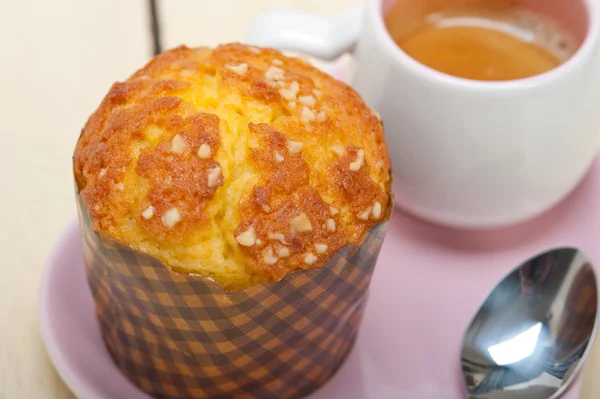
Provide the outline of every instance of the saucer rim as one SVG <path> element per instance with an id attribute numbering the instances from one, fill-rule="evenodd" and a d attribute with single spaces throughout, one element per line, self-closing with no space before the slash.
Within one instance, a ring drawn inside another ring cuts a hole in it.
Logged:
<path id="1" fill-rule="evenodd" d="M 40 280 L 38 301 L 39 319 L 42 340 L 47 353 L 56 371 L 75 397 L 82 399 L 106 399 L 94 392 L 90 391 L 89 387 L 82 383 L 82 378 L 77 376 L 77 371 L 70 367 L 68 361 L 66 361 L 63 353 L 56 343 L 57 339 L 51 321 L 51 311 L 48 307 L 49 301 L 43 300 L 49 296 L 50 284 L 52 273 L 56 266 L 59 262 L 71 236 L 76 235 L 75 231 L 78 230 L 78 218 L 73 218 L 62 230 L 59 237 L 54 243 L 49 256 L 44 261 L 42 274 Z"/>

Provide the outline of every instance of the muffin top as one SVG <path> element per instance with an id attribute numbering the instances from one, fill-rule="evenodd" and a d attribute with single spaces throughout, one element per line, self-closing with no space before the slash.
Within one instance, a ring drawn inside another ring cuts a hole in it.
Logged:
<path id="1" fill-rule="evenodd" d="M 357 242 L 374 224 L 383 219 L 388 204 L 390 188 L 390 164 L 380 120 L 353 89 L 316 69 L 301 59 L 286 57 L 277 51 L 238 44 L 227 44 L 214 49 L 179 47 L 159 55 L 123 83 L 115 83 L 83 129 L 74 154 L 74 172 L 80 195 L 90 214 L 96 230 L 134 249 L 156 257 L 177 272 L 198 274 L 214 280 L 228 290 L 242 289 L 256 284 L 278 281 L 295 270 L 320 268 L 334 253 L 347 244 Z"/>

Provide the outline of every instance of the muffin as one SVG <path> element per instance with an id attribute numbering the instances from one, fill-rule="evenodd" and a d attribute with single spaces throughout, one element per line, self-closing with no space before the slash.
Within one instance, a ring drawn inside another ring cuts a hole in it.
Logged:
<path id="1" fill-rule="evenodd" d="M 343 246 L 357 243 L 374 224 L 383 221 L 390 197 L 390 165 L 381 122 L 353 89 L 297 58 L 288 58 L 277 51 L 229 43 L 215 49 L 179 47 L 158 56 L 123 83 L 116 83 L 84 127 L 74 153 L 74 173 L 79 193 L 90 215 L 95 230 L 137 251 L 155 257 L 176 272 L 199 275 L 213 280 L 229 292 L 276 281 L 298 270 L 319 269 Z"/>
<path id="2" fill-rule="evenodd" d="M 319 71 L 300 59 L 289 58 L 276 51 L 231 43 L 214 49 L 180 47 L 159 55 L 125 82 L 115 84 L 83 130 L 74 153 L 74 170 L 87 279 L 92 292 L 103 339 L 116 366 L 138 388 L 156 398 L 198 399 L 261 398 L 293 399 L 305 397 L 325 383 L 343 363 L 356 339 L 370 282 L 391 213 L 390 166 L 381 122 L 350 87 Z"/>

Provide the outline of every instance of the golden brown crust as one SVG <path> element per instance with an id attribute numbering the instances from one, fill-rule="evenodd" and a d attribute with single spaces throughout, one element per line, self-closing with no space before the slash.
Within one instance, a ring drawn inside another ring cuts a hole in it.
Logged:
<path id="1" fill-rule="evenodd" d="M 223 177 L 221 172 L 216 172 L 216 181 L 213 185 L 208 184 L 208 171 L 220 166 L 212 157 L 202 158 L 196 155 L 203 143 L 210 149 L 210 154 L 216 154 L 220 145 L 219 120 L 215 115 L 200 113 L 185 119 L 178 115 L 167 118 L 164 129 L 172 134 L 169 140 L 162 142 L 152 149 L 144 149 L 139 157 L 135 171 L 140 177 L 145 178 L 148 185 L 147 200 L 143 204 L 144 210 L 150 205 L 155 213 L 161 216 L 171 209 L 177 209 L 181 216 L 181 222 L 176 224 L 175 228 L 166 229 L 158 218 L 144 219 L 143 215 L 138 215 L 138 223 L 149 236 L 160 237 L 167 234 L 174 235 L 185 235 L 207 217 L 204 210 L 208 201 L 212 199 L 216 190 L 223 185 Z M 176 133 L 185 143 L 185 148 L 182 153 L 171 152 L 171 144 Z"/>
<path id="2" fill-rule="evenodd" d="M 84 127 L 74 155 L 74 173 L 80 192 L 98 230 L 128 245 L 157 257 L 176 270 L 197 273 L 213 278 L 227 289 L 240 289 L 261 282 L 276 281 L 295 270 L 320 267 L 339 249 L 349 243 L 358 241 L 372 225 L 383 218 L 389 197 L 389 162 L 381 122 L 352 89 L 298 59 L 289 58 L 274 50 L 229 43 L 214 50 L 180 47 L 161 54 L 123 83 L 116 83 Z"/>
<path id="3" fill-rule="evenodd" d="M 258 147 L 252 150 L 251 158 L 261 171 L 262 178 L 260 184 L 255 186 L 253 194 L 241 206 L 242 222 L 234 232 L 235 237 L 252 227 L 260 243 L 245 248 L 251 268 L 270 275 L 275 281 L 296 270 L 321 267 L 329 257 L 349 242 L 342 225 L 331 231 L 327 228 L 328 218 L 338 222 L 337 216 L 331 215 L 330 207 L 310 184 L 308 164 L 303 160 L 301 151 L 292 153 L 288 147 L 289 137 L 265 124 L 258 125 L 250 124 L 250 131 L 258 135 Z M 310 225 L 309 231 L 299 231 L 294 227 L 293 219 L 304 214 Z M 325 252 L 319 253 L 316 246 L 326 247 Z"/>

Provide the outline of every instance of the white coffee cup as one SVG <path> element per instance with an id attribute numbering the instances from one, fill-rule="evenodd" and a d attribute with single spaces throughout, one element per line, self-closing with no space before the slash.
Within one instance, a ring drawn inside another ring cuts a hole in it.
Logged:
<path id="1" fill-rule="evenodd" d="M 433 222 L 459 227 L 484 228 L 503 226 L 529 219 L 552 207 L 571 192 L 588 170 L 595 156 L 600 132 L 600 2 L 596 0 L 523 0 L 525 7 L 548 14 L 570 29 L 581 45 L 572 58 L 552 71 L 526 79 L 495 82 L 474 81 L 446 75 L 421 64 L 402 51 L 391 38 L 384 24 L 383 13 L 395 1 L 369 0 L 366 4 L 333 18 L 325 18 L 298 12 L 280 11 L 263 15 L 252 25 L 248 39 L 253 44 L 306 53 L 325 59 L 333 59 L 348 51 L 354 51 L 354 63 L 351 83 L 369 105 L 382 115 L 394 172 L 394 191 L 397 204 L 411 213 Z"/>

